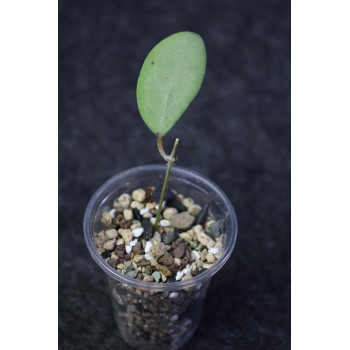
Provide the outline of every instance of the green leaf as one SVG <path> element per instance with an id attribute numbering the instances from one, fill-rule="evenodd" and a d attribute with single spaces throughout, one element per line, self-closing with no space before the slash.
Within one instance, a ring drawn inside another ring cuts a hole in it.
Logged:
<path id="1" fill-rule="evenodd" d="M 174 125 L 184 112 L 197 94 L 202 84 L 206 67 L 206 52 L 204 43 L 202 39 L 198 34 L 190 32 L 179 32 L 164 39 L 153 48 L 146 58 L 142 67 L 137 84 L 137 102 L 140 113 L 144 121 L 153 133 L 164 136 Z"/>

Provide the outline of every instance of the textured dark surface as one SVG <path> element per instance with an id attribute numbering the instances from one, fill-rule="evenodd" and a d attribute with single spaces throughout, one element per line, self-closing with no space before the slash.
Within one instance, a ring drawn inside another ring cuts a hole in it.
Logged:
<path id="1" fill-rule="evenodd" d="M 104 274 L 90 257 L 83 238 L 82 221 L 87 202 L 99 185 L 118 172 L 139 165 L 161 162 L 155 143 L 155 138 L 143 123 L 138 113 L 135 95 L 137 77 L 145 56 L 154 45 L 169 34 L 184 30 L 195 31 L 203 37 L 207 48 L 207 73 L 200 93 L 181 119 L 165 139 L 166 150 L 170 148 L 174 138 L 179 137 L 181 141 L 178 151 L 179 165 L 195 170 L 209 177 L 225 191 L 235 207 L 239 223 L 238 239 L 231 259 L 212 281 L 199 329 L 183 349 L 290 349 L 290 5 L 288 1 L 273 0 L 183 1 L 67 1 L 61 0 L 59 4 L 59 324 L 59 349 L 131 349 L 120 337 L 114 322 Z"/>

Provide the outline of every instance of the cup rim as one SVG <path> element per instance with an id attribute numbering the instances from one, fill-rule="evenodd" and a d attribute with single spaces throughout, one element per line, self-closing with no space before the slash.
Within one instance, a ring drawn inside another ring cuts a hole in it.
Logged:
<path id="1" fill-rule="evenodd" d="M 118 271 L 108 264 L 98 252 L 96 248 L 91 230 L 91 215 L 98 206 L 102 203 L 105 198 L 103 194 L 107 188 L 121 180 L 133 174 L 134 175 L 141 171 L 153 170 L 154 171 L 165 171 L 166 166 L 161 164 L 152 164 L 139 166 L 123 171 L 112 177 L 105 182 L 98 188 L 89 201 L 85 211 L 83 223 L 84 237 L 90 253 L 92 257 L 101 269 L 114 279 L 122 283 L 139 289 L 153 291 L 173 291 L 191 287 L 207 281 L 222 268 L 231 255 L 235 245 L 237 237 L 238 227 L 237 219 L 235 211 L 230 201 L 223 191 L 213 182 L 203 175 L 195 171 L 183 167 L 173 166 L 171 175 L 181 174 L 185 174 L 189 175 L 196 180 L 212 189 L 223 201 L 228 213 L 228 219 L 232 225 L 233 234 L 228 236 L 227 247 L 221 257 L 212 266 L 202 273 L 189 279 L 182 281 L 178 281 L 171 283 L 152 283 L 145 281 L 141 281 L 119 273 Z"/>

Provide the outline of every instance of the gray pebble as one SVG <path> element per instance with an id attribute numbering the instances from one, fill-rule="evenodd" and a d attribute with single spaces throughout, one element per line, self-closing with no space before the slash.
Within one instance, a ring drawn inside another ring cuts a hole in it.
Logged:
<path id="1" fill-rule="evenodd" d="M 224 229 L 224 220 L 218 220 L 220 221 L 216 221 L 210 225 L 209 229 L 215 238 L 219 237 L 223 231 Z"/>
<path id="2" fill-rule="evenodd" d="M 176 240 L 179 236 L 178 233 L 174 232 L 169 232 L 167 233 L 163 233 L 161 236 L 162 242 L 167 245 L 171 243 Z"/>
<path id="3" fill-rule="evenodd" d="M 126 275 L 132 278 L 136 278 L 138 274 L 138 271 L 136 270 L 132 270 L 128 272 L 127 271 Z"/>

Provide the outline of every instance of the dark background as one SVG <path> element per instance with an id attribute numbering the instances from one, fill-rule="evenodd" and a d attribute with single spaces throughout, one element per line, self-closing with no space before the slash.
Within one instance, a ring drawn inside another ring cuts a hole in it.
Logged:
<path id="1" fill-rule="evenodd" d="M 99 185 L 120 171 L 139 165 L 162 162 L 157 150 L 154 136 L 145 125 L 138 113 L 135 94 L 138 75 L 144 59 L 153 46 L 168 35 L 185 30 L 197 32 L 203 37 L 207 50 L 207 70 L 202 89 L 182 118 L 165 138 L 165 148 L 169 150 L 176 136 L 181 139 L 178 151 L 179 165 L 201 172 L 221 187 L 231 200 L 237 213 L 239 228 L 237 243 L 232 256 L 225 266 L 214 278 L 208 293 L 199 329 L 183 349 L 290 349 L 290 2 L 280 0 L 178 1 L 106 1 L 61 1 L 59 5 L 59 349 L 131 349 L 122 339 L 115 326 L 104 274 L 90 257 L 83 238 L 82 221 L 87 202 Z"/>

